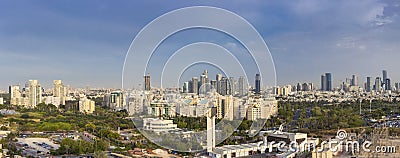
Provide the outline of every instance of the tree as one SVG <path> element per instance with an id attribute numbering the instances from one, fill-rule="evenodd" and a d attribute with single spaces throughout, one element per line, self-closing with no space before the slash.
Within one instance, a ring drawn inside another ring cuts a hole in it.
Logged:
<path id="1" fill-rule="evenodd" d="M 95 152 L 94 153 L 94 157 L 97 158 L 108 158 L 107 154 L 103 152 L 97 151 Z"/>
<path id="2" fill-rule="evenodd" d="M 90 123 L 91 124 L 86 124 L 85 127 L 87 130 L 93 131 L 97 128 L 96 127 L 94 124 Z"/>
<path id="3" fill-rule="evenodd" d="M 9 130 L 8 129 L 6 126 L 2 126 L 1 125 L 0 130 L 5 131 Z"/>

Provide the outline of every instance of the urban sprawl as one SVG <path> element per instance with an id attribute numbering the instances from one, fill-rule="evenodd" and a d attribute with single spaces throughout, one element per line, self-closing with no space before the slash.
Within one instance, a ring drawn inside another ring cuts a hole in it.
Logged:
<path id="1" fill-rule="evenodd" d="M 253 86 L 243 75 L 237 78 L 224 76 L 220 74 L 209 75 L 207 69 L 198 77 L 194 77 L 177 88 L 159 88 L 151 86 L 151 75 L 144 76 L 144 88 L 138 89 L 74 88 L 67 86 L 60 80 L 53 80 L 53 88 L 45 89 L 38 80 L 30 80 L 24 85 L 10 85 L 8 92 L 0 93 L 1 117 L 0 123 L 1 147 L 0 157 L 208 157 L 222 158 L 239 157 L 285 157 L 289 158 L 300 157 L 327 158 L 338 156 L 345 157 L 400 157 L 400 83 L 391 81 L 386 70 L 382 70 L 382 77 L 360 77 L 352 75 L 337 86 L 333 85 L 334 76 L 331 72 L 320 75 L 320 83 L 316 84 L 308 82 L 289 85 L 268 87 L 263 85 L 262 76 L 255 73 Z M 365 142 L 370 142 L 365 151 Z M 262 123 L 254 128 L 257 121 Z"/>

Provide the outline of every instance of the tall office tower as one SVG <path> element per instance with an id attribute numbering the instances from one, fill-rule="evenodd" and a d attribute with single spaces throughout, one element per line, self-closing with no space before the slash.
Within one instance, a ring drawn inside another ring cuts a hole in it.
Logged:
<path id="1" fill-rule="evenodd" d="M 200 76 L 199 89 L 199 94 L 205 94 L 207 90 L 206 89 L 206 75 L 205 77 L 204 73 Z"/>
<path id="2" fill-rule="evenodd" d="M 331 73 L 325 73 L 326 79 L 326 91 L 332 91 L 332 78 Z"/>
<path id="3" fill-rule="evenodd" d="M 235 87 L 236 83 L 234 82 L 236 82 L 233 77 L 229 77 L 229 87 L 230 91 L 229 94 L 234 95 L 235 95 L 236 91 L 236 85 Z"/>
<path id="4" fill-rule="evenodd" d="M 184 82 L 183 87 L 183 93 L 189 93 L 189 82 Z"/>
<path id="5" fill-rule="evenodd" d="M 261 78 L 260 74 L 256 74 L 255 79 L 255 92 L 256 94 L 260 94 L 261 90 Z"/>
<path id="6" fill-rule="evenodd" d="M 386 79 L 388 78 L 387 71 L 386 70 L 382 70 L 382 78 L 383 76 L 382 81 L 383 83 L 382 84 L 386 83 Z"/>
<path id="7" fill-rule="evenodd" d="M 193 81 L 191 80 L 189 81 L 188 82 L 188 93 L 193 93 Z"/>
<path id="8" fill-rule="evenodd" d="M 61 80 L 54 80 L 53 83 L 54 84 L 53 89 L 53 96 L 55 97 L 59 97 L 60 99 L 60 103 L 61 105 L 65 105 L 66 96 L 67 92 L 66 94 L 66 88 Z"/>
<path id="9" fill-rule="evenodd" d="M 385 81 L 385 90 L 391 90 L 391 82 L 390 78 L 387 78 Z"/>
<path id="10" fill-rule="evenodd" d="M 221 77 L 223 78 L 219 81 L 219 84 L 220 88 L 218 93 L 221 95 L 230 95 L 231 89 L 230 91 L 230 86 L 229 79 L 225 77 Z"/>
<path id="11" fill-rule="evenodd" d="M 325 75 L 321 75 L 321 91 L 326 91 L 327 84 L 326 81 L 326 76 Z"/>
<path id="12" fill-rule="evenodd" d="M 42 98 L 42 89 L 38 81 L 39 80 L 29 80 L 25 88 L 28 99 L 28 101 L 27 106 L 32 107 L 36 107 L 40 102 L 41 104 Z"/>
<path id="13" fill-rule="evenodd" d="M 245 94 L 245 80 L 243 76 L 240 76 L 238 80 L 238 90 L 239 96 L 244 96 Z"/>
<path id="14" fill-rule="evenodd" d="M 303 83 L 302 86 L 302 91 L 310 91 L 310 88 L 308 83 Z"/>
<path id="15" fill-rule="evenodd" d="M 18 85 L 13 85 L 9 86 L 10 102 L 11 105 L 20 105 L 22 101 L 23 97 L 22 99 L 22 94 L 20 88 L 20 86 Z"/>
<path id="16" fill-rule="evenodd" d="M 216 81 L 217 85 L 216 83 L 216 89 L 219 94 L 221 91 L 221 82 L 220 82 L 222 79 L 222 74 L 216 74 Z"/>
<path id="17" fill-rule="evenodd" d="M 199 92 L 201 94 L 206 94 L 209 90 L 210 89 L 208 83 L 209 83 L 208 76 L 208 72 L 209 71 L 205 70 L 204 71 L 200 77 Z"/>
<path id="18" fill-rule="evenodd" d="M 375 82 L 375 91 L 381 91 L 381 84 L 382 86 L 381 78 L 380 77 L 376 77 Z"/>
<path id="19" fill-rule="evenodd" d="M 297 91 L 301 91 L 302 87 L 300 83 L 297 83 L 296 90 Z"/>
<path id="20" fill-rule="evenodd" d="M 216 90 L 217 88 L 217 81 L 215 80 L 211 80 L 210 82 L 211 86 L 211 90 L 212 89 Z"/>
<path id="21" fill-rule="evenodd" d="M 352 81 L 351 79 L 352 83 L 351 81 L 351 86 L 358 86 L 358 77 L 356 75 L 352 75 Z"/>
<path id="22" fill-rule="evenodd" d="M 198 94 L 199 90 L 198 92 L 199 85 L 198 87 L 198 78 L 197 77 L 193 77 L 192 80 L 192 93 Z"/>
<path id="23" fill-rule="evenodd" d="M 144 90 L 149 91 L 150 91 L 151 87 L 150 80 L 150 75 L 146 75 L 144 76 L 145 80 L 145 85 Z"/>
<path id="24" fill-rule="evenodd" d="M 367 79 L 365 87 L 366 92 L 371 92 L 372 85 L 371 81 L 371 77 L 367 77 Z"/>

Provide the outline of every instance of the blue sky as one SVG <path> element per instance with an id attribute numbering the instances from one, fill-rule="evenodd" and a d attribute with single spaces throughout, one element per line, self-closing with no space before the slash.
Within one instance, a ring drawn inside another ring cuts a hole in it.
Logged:
<path id="1" fill-rule="evenodd" d="M 117 88 L 121 87 L 121 74 L 124 58 L 132 40 L 141 28 L 160 15 L 179 8 L 198 5 L 213 6 L 229 10 L 243 17 L 256 28 L 267 43 L 275 63 L 278 84 L 294 83 L 308 81 L 319 85 L 319 76 L 325 72 L 332 72 L 335 87 L 341 81 L 353 74 L 357 74 L 363 83 L 366 76 L 376 77 L 381 74 L 381 69 L 386 69 L 394 82 L 400 82 L 399 64 L 400 54 L 400 25 L 399 21 L 400 5 L 399 1 L 369 0 L 348 1 L 344 0 L 331 1 L 327 0 L 261 1 L 198 1 L 194 2 L 180 1 L 171 2 L 163 1 L 106 1 L 96 0 L 80 1 L 52 0 L 14 1 L 0 1 L 0 89 L 4 90 L 11 84 L 23 84 L 29 79 L 39 79 L 44 87 L 50 88 L 53 79 L 62 79 L 65 83 L 74 87 L 109 87 Z M 216 35 L 212 38 L 228 48 L 231 42 L 228 38 Z M 164 46 L 178 45 L 185 41 L 177 39 L 169 41 L 170 45 Z M 193 34 L 201 36 L 201 32 Z M 184 34 L 178 36 L 189 37 Z M 205 38 L 199 36 L 195 38 Z"/>

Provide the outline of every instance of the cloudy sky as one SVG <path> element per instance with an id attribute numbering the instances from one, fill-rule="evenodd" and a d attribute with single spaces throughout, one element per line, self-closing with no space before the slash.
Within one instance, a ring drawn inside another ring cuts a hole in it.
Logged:
<path id="1" fill-rule="evenodd" d="M 243 17 L 255 27 L 267 44 L 275 64 L 277 81 L 278 85 L 287 84 L 293 84 L 306 81 L 319 85 L 320 75 L 326 72 L 332 72 L 335 87 L 346 78 L 356 73 L 359 77 L 360 83 L 364 81 L 366 76 L 377 77 L 384 68 L 394 83 L 400 81 L 399 63 L 400 55 L 400 2 L 390 0 L 360 0 L 356 1 L 338 0 L 334 1 L 328 0 L 262 1 L 233 2 L 229 1 L 198 1 L 191 3 L 184 1 L 177 1 L 173 3 L 165 1 L 149 1 L 143 2 L 127 1 L 105 1 L 99 0 L 77 1 L 54 1 L 50 0 L 34 1 L 9 1 L 0 1 L 0 89 L 5 90 L 11 84 L 23 84 L 29 79 L 39 79 L 45 88 L 50 88 L 53 79 L 62 79 L 65 83 L 74 87 L 104 87 L 117 88 L 121 87 L 121 74 L 126 53 L 132 41 L 141 29 L 154 19 L 170 11 L 184 7 L 201 5 L 219 7 L 233 12 Z M 172 46 L 182 46 L 188 37 L 205 38 L 204 31 L 191 30 L 194 32 L 182 33 L 166 42 L 164 51 L 173 50 Z M 205 31 L 212 37 L 210 40 L 228 48 L 237 46 L 234 42 L 220 34 Z"/>

